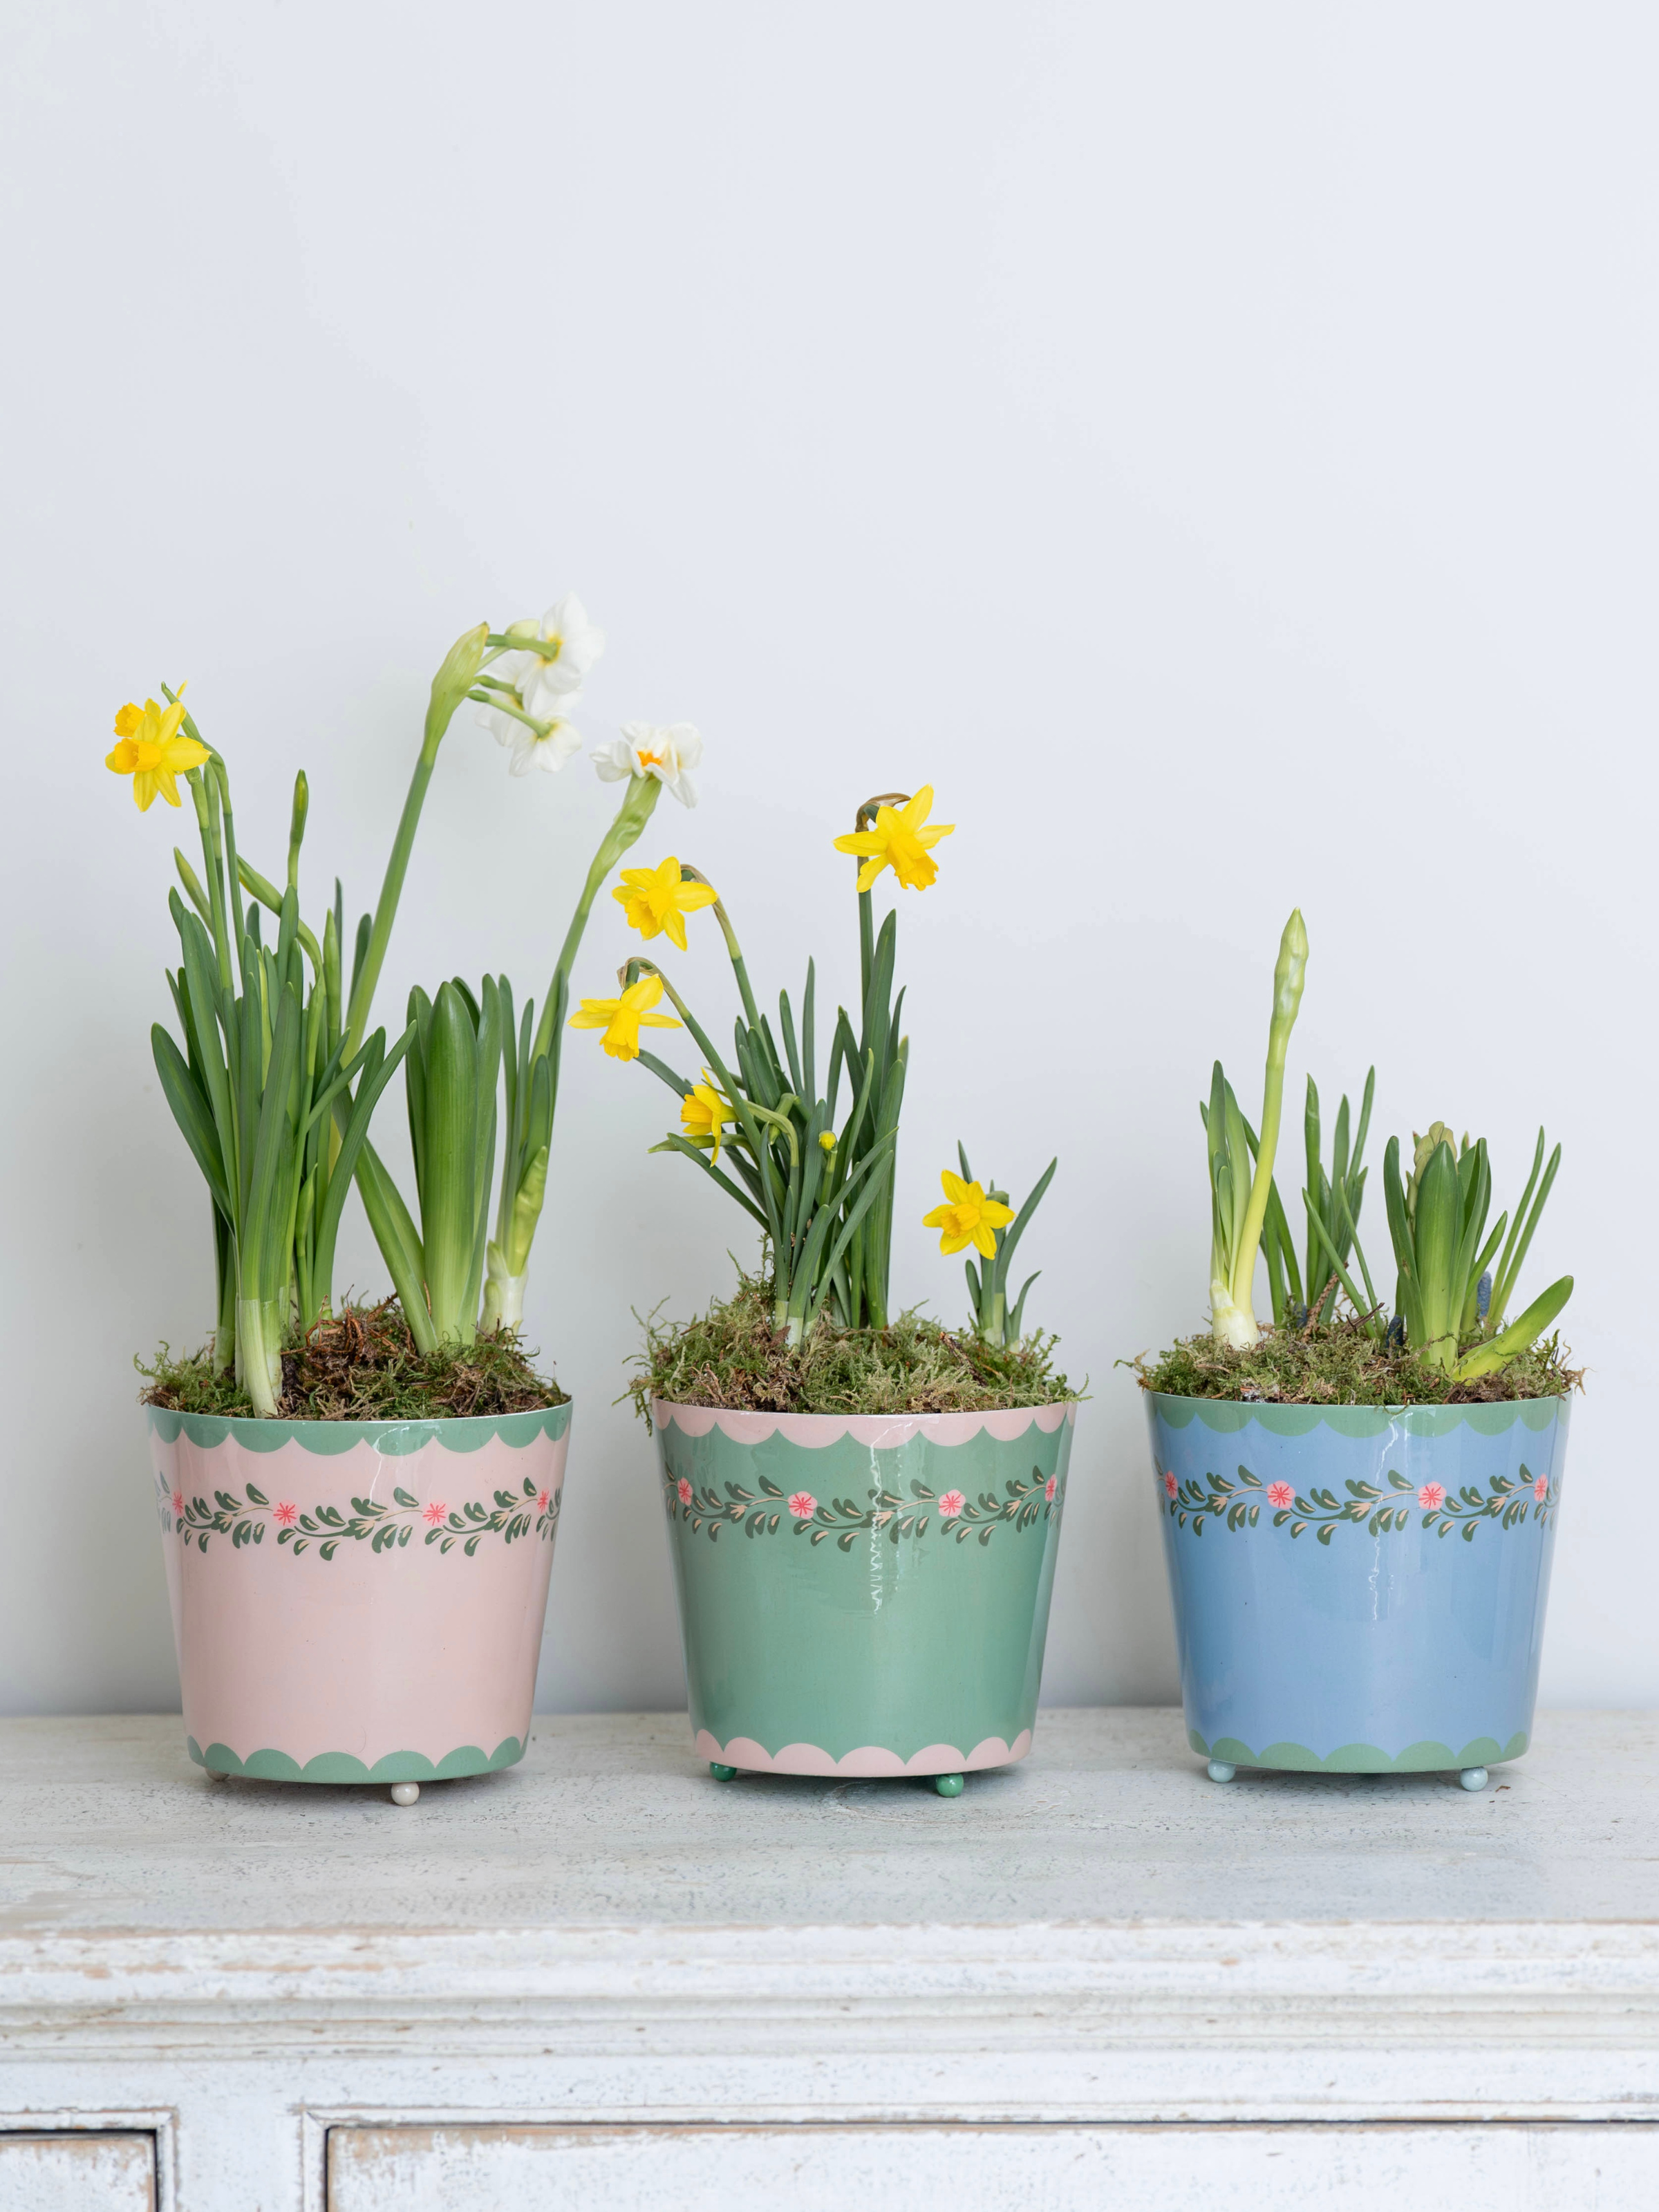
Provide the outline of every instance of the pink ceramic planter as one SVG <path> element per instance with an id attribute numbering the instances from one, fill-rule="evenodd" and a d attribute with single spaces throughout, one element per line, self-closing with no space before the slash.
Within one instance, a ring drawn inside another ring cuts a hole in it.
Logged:
<path id="1" fill-rule="evenodd" d="M 519 1760 L 527 1741 L 567 1451 L 570 1406 L 493 1419 L 419 1423 L 287 1423 L 149 1412 L 152 1469 L 163 1540 L 189 1753 L 211 1772 L 305 1782 L 387 1784 L 410 1802 L 422 1782 L 492 1771 Z"/>

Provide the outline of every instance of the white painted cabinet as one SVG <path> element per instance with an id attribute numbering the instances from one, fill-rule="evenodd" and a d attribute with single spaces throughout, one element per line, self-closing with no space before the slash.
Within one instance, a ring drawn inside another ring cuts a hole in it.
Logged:
<path id="1" fill-rule="evenodd" d="M 96 2131 L 0 2132 L 0 2212 L 151 2212 L 155 2205 L 153 2139 L 147 2135 Z"/>
<path id="2" fill-rule="evenodd" d="M 896 2204 L 943 2205 L 956 2212 L 1224 2212 L 1260 2206 L 1286 2212 L 1634 2212 L 1659 2204 L 1659 2127 L 1615 2123 L 1573 2126 L 1267 2126 L 993 2127 L 581 2128 L 500 2127 L 338 2129 L 329 2136 L 327 2212 L 730 2212 L 732 2206 L 787 2206 L 790 2212 L 890 2212 Z"/>
<path id="3" fill-rule="evenodd" d="M 1030 1759 L 948 1799 L 906 1783 L 749 1778 L 719 1785 L 690 1755 L 680 1715 L 540 1720 L 520 1768 L 425 1790 L 408 1809 L 375 1791 L 205 1779 L 184 1753 L 177 1719 L 0 1721 L 0 2211 L 312 2212 L 879 2212 L 917 2203 L 991 2212 L 1659 2212 L 1659 1724 L 1644 1715 L 1545 1715 L 1533 1753 L 1474 1794 L 1438 1777 L 1255 1776 L 1211 1784 L 1171 1711 L 1043 1713 Z"/>

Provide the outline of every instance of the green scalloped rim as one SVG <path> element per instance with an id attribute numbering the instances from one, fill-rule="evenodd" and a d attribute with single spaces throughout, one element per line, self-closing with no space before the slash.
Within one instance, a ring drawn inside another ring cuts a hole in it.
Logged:
<path id="1" fill-rule="evenodd" d="M 1199 1756 L 1231 1764 L 1278 1771 L 1360 1774 L 1368 1773 L 1437 1771 L 1497 1765 L 1523 1756 L 1530 1741 L 1526 1731 L 1516 1733 L 1504 1746 L 1492 1737 L 1476 1738 L 1459 1751 L 1433 1741 L 1419 1741 L 1393 1757 L 1376 1747 L 1361 1743 L 1345 1745 L 1322 1758 L 1304 1746 L 1289 1741 L 1269 1744 L 1259 1754 L 1236 1739 L 1223 1737 L 1208 1745 L 1196 1729 L 1188 1729 L 1189 1746 Z"/>
<path id="2" fill-rule="evenodd" d="M 246 1761 L 222 1743 L 210 1744 L 204 1753 L 193 1737 L 186 1736 L 190 1759 L 212 1771 L 263 1779 L 327 1784 L 387 1784 L 454 1778 L 501 1770 L 522 1759 L 526 1747 L 518 1738 L 507 1737 L 490 1754 L 474 1746 L 459 1747 L 434 1763 L 424 1754 L 406 1751 L 387 1753 L 369 1767 L 354 1755 L 337 1752 L 317 1754 L 302 1765 L 289 1754 L 272 1748 L 256 1750 Z"/>
<path id="3" fill-rule="evenodd" d="M 1518 1425 L 1536 1432 L 1568 1419 L 1566 1395 L 1469 1404 L 1388 1407 L 1357 1406 L 1319 1407 L 1188 1397 L 1149 1391 L 1162 1419 L 1175 1430 L 1187 1427 L 1195 1419 L 1216 1434 L 1235 1434 L 1253 1423 L 1271 1436 L 1292 1437 L 1306 1434 L 1322 1424 L 1341 1437 L 1367 1438 L 1401 1430 L 1412 1436 L 1440 1437 L 1464 1426 L 1482 1436 L 1500 1436 Z"/>
<path id="4" fill-rule="evenodd" d="M 286 1421 L 252 1417 L 212 1416 L 147 1406 L 149 1425 L 165 1443 L 172 1443 L 182 1431 L 194 1445 L 211 1449 L 232 1436 L 239 1444 L 255 1452 L 271 1453 L 293 1440 L 313 1455 L 337 1456 L 365 1442 L 390 1458 L 406 1455 L 436 1440 L 450 1451 L 471 1455 L 497 1437 L 513 1449 L 524 1449 L 544 1434 L 556 1440 L 566 1434 L 571 1414 L 570 1399 L 558 1406 L 495 1416 L 457 1418 L 416 1422 L 383 1421 Z"/>

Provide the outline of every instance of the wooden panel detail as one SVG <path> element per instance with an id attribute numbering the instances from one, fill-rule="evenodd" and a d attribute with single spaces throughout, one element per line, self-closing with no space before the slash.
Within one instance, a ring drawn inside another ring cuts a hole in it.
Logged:
<path id="1" fill-rule="evenodd" d="M 153 2212 L 155 2202 L 154 2138 L 143 2134 L 85 2132 L 0 2133 L 0 2212 Z"/>
<path id="2" fill-rule="evenodd" d="M 787 2203 L 791 2212 L 888 2212 L 897 2203 L 945 2203 L 957 2212 L 1203 2212 L 1270 2204 L 1279 2212 L 1615 2212 L 1659 2201 L 1659 2124 L 1606 2123 L 1558 2125 L 842 2126 L 812 2124 L 768 2128 L 462 2126 L 334 2129 L 329 2136 L 329 2212 L 725 2212 Z"/>

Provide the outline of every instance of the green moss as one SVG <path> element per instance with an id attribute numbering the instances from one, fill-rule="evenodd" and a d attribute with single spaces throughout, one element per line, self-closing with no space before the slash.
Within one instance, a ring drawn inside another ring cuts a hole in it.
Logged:
<path id="1" fill-rule="evenodd" d="M 282 1419 L 369 1420 L 416 1419 L 495 1415 L 559 1405 L 568 1396 L 556 1383 L 538 1375 L 512 1332 L 481 1337 L 472 1345 L 428 1357 L 416 1347 L 394 1297 L 371 1306 L 345 1306 L 283 1354 L 283 1388 L 276 1412 Z M 244 1389 L 214 1369 L 209 1351 L 176 1358 L 164 1346 L 153 1364 L 135 1363 L 149 1382 L 140 1401 L 178 1411 L 252 1418 L 256 1410 Z"/>
<path id="2" fill-rule="evenodd" d="M 1034 1336 L 1015 1349 L 994 1348 L 969 1331 L 952 1332 L 915 1312 L 904 1312 L 887 1328 L 841 1328 L 825 1321 L 794 1348 L 773 1328 L 773 1289 L 765 1277 L 741 1275 L 737 1292 L 685 1323 L 660 1328 L 653 1316 L 644 1323 L 647 1341 L 628 1393 L 648 1425 L 650 1400 L 733 1410 L 860 1414 L 981 1411 L 1060 1402 L 1079 1395 L 1052 1365 L 1055 1338 Z"/>
<path id="3" fill-rule="evenodd" d="M 1461 1385 L 1417 1358 L 1404 1346 L 1378 1344 L 1351 1317 L 1308 1329 L 1266 1329 L 1256 1346 L 1240 1352 L 1218 1345 L 1208 1333 L 1179 1341 L 1150 1364 L 1143 1356 L 1128 1362 L 1145 1388 L 1175 1395 L 1298 1404 L 1385 1405 L 1484 1402 L 1555 1395 L 1582 1386 L 1582 1371 L 1571 1369 L 1556 1336 L 1539 1343 L 1498 1372 Z"/>

